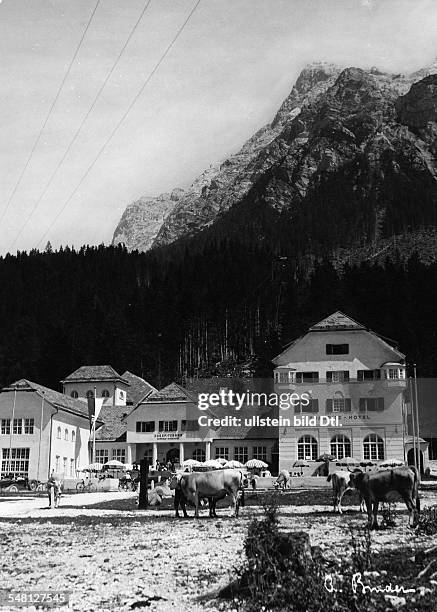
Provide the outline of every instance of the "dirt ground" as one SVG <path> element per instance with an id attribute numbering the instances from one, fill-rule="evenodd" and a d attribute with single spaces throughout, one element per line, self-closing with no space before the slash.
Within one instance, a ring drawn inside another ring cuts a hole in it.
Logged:
<path id="1" fill-rule="evenodd" d="M 219 588 L 227 584 L 236 574 L 235 570 L 244 560 L 243 545 L 249 522 L 263 515 L 258 496 L 250 495 L 239 519 L 230 518 L 228 508 L 219 508 L 219 519 L 208 519 L 206 509 L 199 520 L 173 518 L 172 500 L 164 500 L 164 509 L 137 510 L 135 493 L 92 493 L 62 497 L 62 508 L 48 510 L 46 498 L 0 498 L 0 540 L 1 544 L 0 571 L 1 588 L 16 591 L 70 591 L 70 609 L 81 611 L 147 610 L 188 612 L 200 610 L 214 611 L 233 608 L 214 597 Z M 344 514 L 340 516 L 332 513 L 330 491 L 297 491 L 281 496 L 280 523 L 283 530 L 304 530 L 309 533 L 311 544 L 320 546 L 324 557 L 334 561 L 350 554 L 351 528 L 360 529 L 365 525 L 365 516 L 357 511 L 356 499 L 345 497 Z M 395 528 L 373 532 L 373 548 L 375 552 L 400 547 L 425 548 L 437 543 L 437 538 L 420 535 L 408 528 L 407 514 L 399 503 Z M 422 492 L 422 507 L 437 504 L 437 491 Z M 9 605 L 0 609 L 13 610 Z"/>

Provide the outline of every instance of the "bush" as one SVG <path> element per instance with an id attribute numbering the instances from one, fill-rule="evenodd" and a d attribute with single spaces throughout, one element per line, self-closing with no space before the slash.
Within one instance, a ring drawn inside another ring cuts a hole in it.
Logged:
<path id="1" fill-rule="evenodd" d="M 425 507 L 422 511 L 419 518 L 418 527 L 418 531 L 424 533 L 428 535 L 433 535 L 437 533 L 437 504 L 429 507 Z"/>
<path id="2" fill-rule="evenodd" d="M 264 503 L 264 520 L 254 520 L 250 523 L 245 543 L 246 562 L 240 574 L 240 583 L 244 600 L 240 600 L 241 607 L 248 612 L 264 610 L 286 610 L 290 612 L 317 612 L 328 607 L 331 596 L 324 587 L 325 572 L 320 560 L 312 557 L 307 534 L 300 532 L 296 534 L 283 534 L 279 532 L 277 515 L 278 507 L 277 496 L 273 495 Z"/>

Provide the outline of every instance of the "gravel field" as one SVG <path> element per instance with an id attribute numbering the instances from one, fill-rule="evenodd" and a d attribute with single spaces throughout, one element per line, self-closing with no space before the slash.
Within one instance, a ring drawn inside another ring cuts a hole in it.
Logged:
<path id="1" fill-rule="evenodd" d="M 61 509 L 47 509 L 47 498 L 0 498 L 1 588 L 19 591 L 53 590 L 70 591 L 70 607 L 76 611 L 125 610 L 138 609 L 164 611 L 223 610 L 227 605 L 213 597 L 217 590 L 235 576 L 234 568 L 240 566 L 244 558 L 243 546 L 248 524 L 253 518 L 263 516 L 255 496 L 248 496 L 248 503 L 237 520 L 229 517 L 228 508 L 219 508 L 219 519 L 208 519 L 206 509 L 199 520 L 173 518 L 172 500 L 165 500 L 164 509 L 137 510 L 135 493 L 91 493 L 63 497 Z M 345 496 L 345 513 L 341 516 L 333 514 L 330 504 L 331 491 L 296 491 L 281 498 L 286 504 L 280 508 L 280 525 L 285 530 L 304 530 L 309 532 L 311 544 L 320 546 L 325 557 L 334 560 L 350 554 L 350 527 L 364 527 L 365 517 L 356 510 L 356 498 Z M 414 548 L 437 544 L 436 538 L 421 536 L 408 528 L 407 515 L 400 504 L 395 528 L 374 532 L 374 548 L 376 552 L 404 546 Z M 426 491 L 421 494 L 423 506 L 437 504 L 437 491 Z"/>

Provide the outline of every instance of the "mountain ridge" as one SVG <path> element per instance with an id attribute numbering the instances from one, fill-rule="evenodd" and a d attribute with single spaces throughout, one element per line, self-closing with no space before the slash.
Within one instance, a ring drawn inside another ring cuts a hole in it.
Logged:
<path id="1" fill-rule="evenodd" d="M 436 99 L 434 87 L 436 65 L 408 76 L 384 73 L 376 69 L 345 68 L 325 63 L 315 63 L 303 69 L 290 92 L 271 122 L 256 132 L 239 151 L 220 164 L 215 164 L 199 176 L 188 190 L 174 190 L 151 200 L 137 201 L 127 208 L 114 234 L 114 245 L 122 241 L 129 250 L 143 250 L 172 243 L 179 239 L 197 235 L 246 199 L 249 193 L 256 192 L 260 180 L 265 186 L 262 196 L 264 202 L 275 210 L 287 212 L 290 218 L 306 214 L 299 208 L 318 209 L 308 196 L 321 199 L 320 184 L 334 175 L 344 183 L 344 173 L 354 174 L 353 164 L 362 165 L 355 174 L 355 185 L 346 187 L 356 192 L 351 199 L 364 209 L 373 206 L 374 227 L 367 238 L 378 238 L 379 228 L 383 227 L 386 234 L 405 231 L 405 226 L 390 229 L 387 225 L 387 214 L 392 198 L 388 192 L 389 184 L 396 183 L 395 175 L 402 175 L 407 183 L 418 168 L 413 180 L 428 181 L 421 175 L 428 173 L 435 180 L 435 117 Z M 156 215 L 156 202 L 162 203 L 161 212 Z M 366 176 L 367 184 L 359 184 L 362 173 Z M 419 101 L 425 95 L 427 107 Z M 381 195 L 388 197 L 388 205 Z"/>

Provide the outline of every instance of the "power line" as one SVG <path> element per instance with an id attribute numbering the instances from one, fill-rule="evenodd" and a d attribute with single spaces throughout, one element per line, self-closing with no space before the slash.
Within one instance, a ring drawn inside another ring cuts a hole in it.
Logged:
<path id="1" fill-rule="evenodd" d="M 58 171 L 65 160 L 78 137 L 85 123 L 93 110 L 105 87 L 117 66 L 124 52 L 137 28 L 141 21 L 152 0 L 148 0 L 145 4 L 136 22 L 130 32 L 124 44 L 111 68 L 95 96 L 91 105 L 74 134 L 73 137 L 63 155 L 57 164 L 46 184 L 42 192 L 15 238 L 8 248 L 8 252 L 12 249 L 21 235 L 46 194 Z"/>
<path id="2" fill-rule="evenodd" d="M 78 44 L 57 92 L 35 141 L 34 142 L 28 157 L 24 166 L 15 185 L 3 211 L 0 217 L 0 222 L 3 220 L 16 193 L 24 175 L 30 163 L 34 153 L 39 143 L 44 130 L 49 120 L 70 72 L 84 40 L 101 0 L 97 0 L 96 4 L 92 12 Z"/>
<path id="3" fill-rule="evenodd" d="M 149 74 L 145 81 L 108 137 L 105 142 L 99 150 L 96 156 L 64 204 L 42 236 L 36 246 L 37 249 L 42 242 L 70 202 L 88 175 L 115 134 L 118 130 L 141 95 L 149 82 L 156 72 L 174 45 L 199 5 L 202 0 L 197 0 L 187 17 L 163 53 L 155 66 Z"/>

